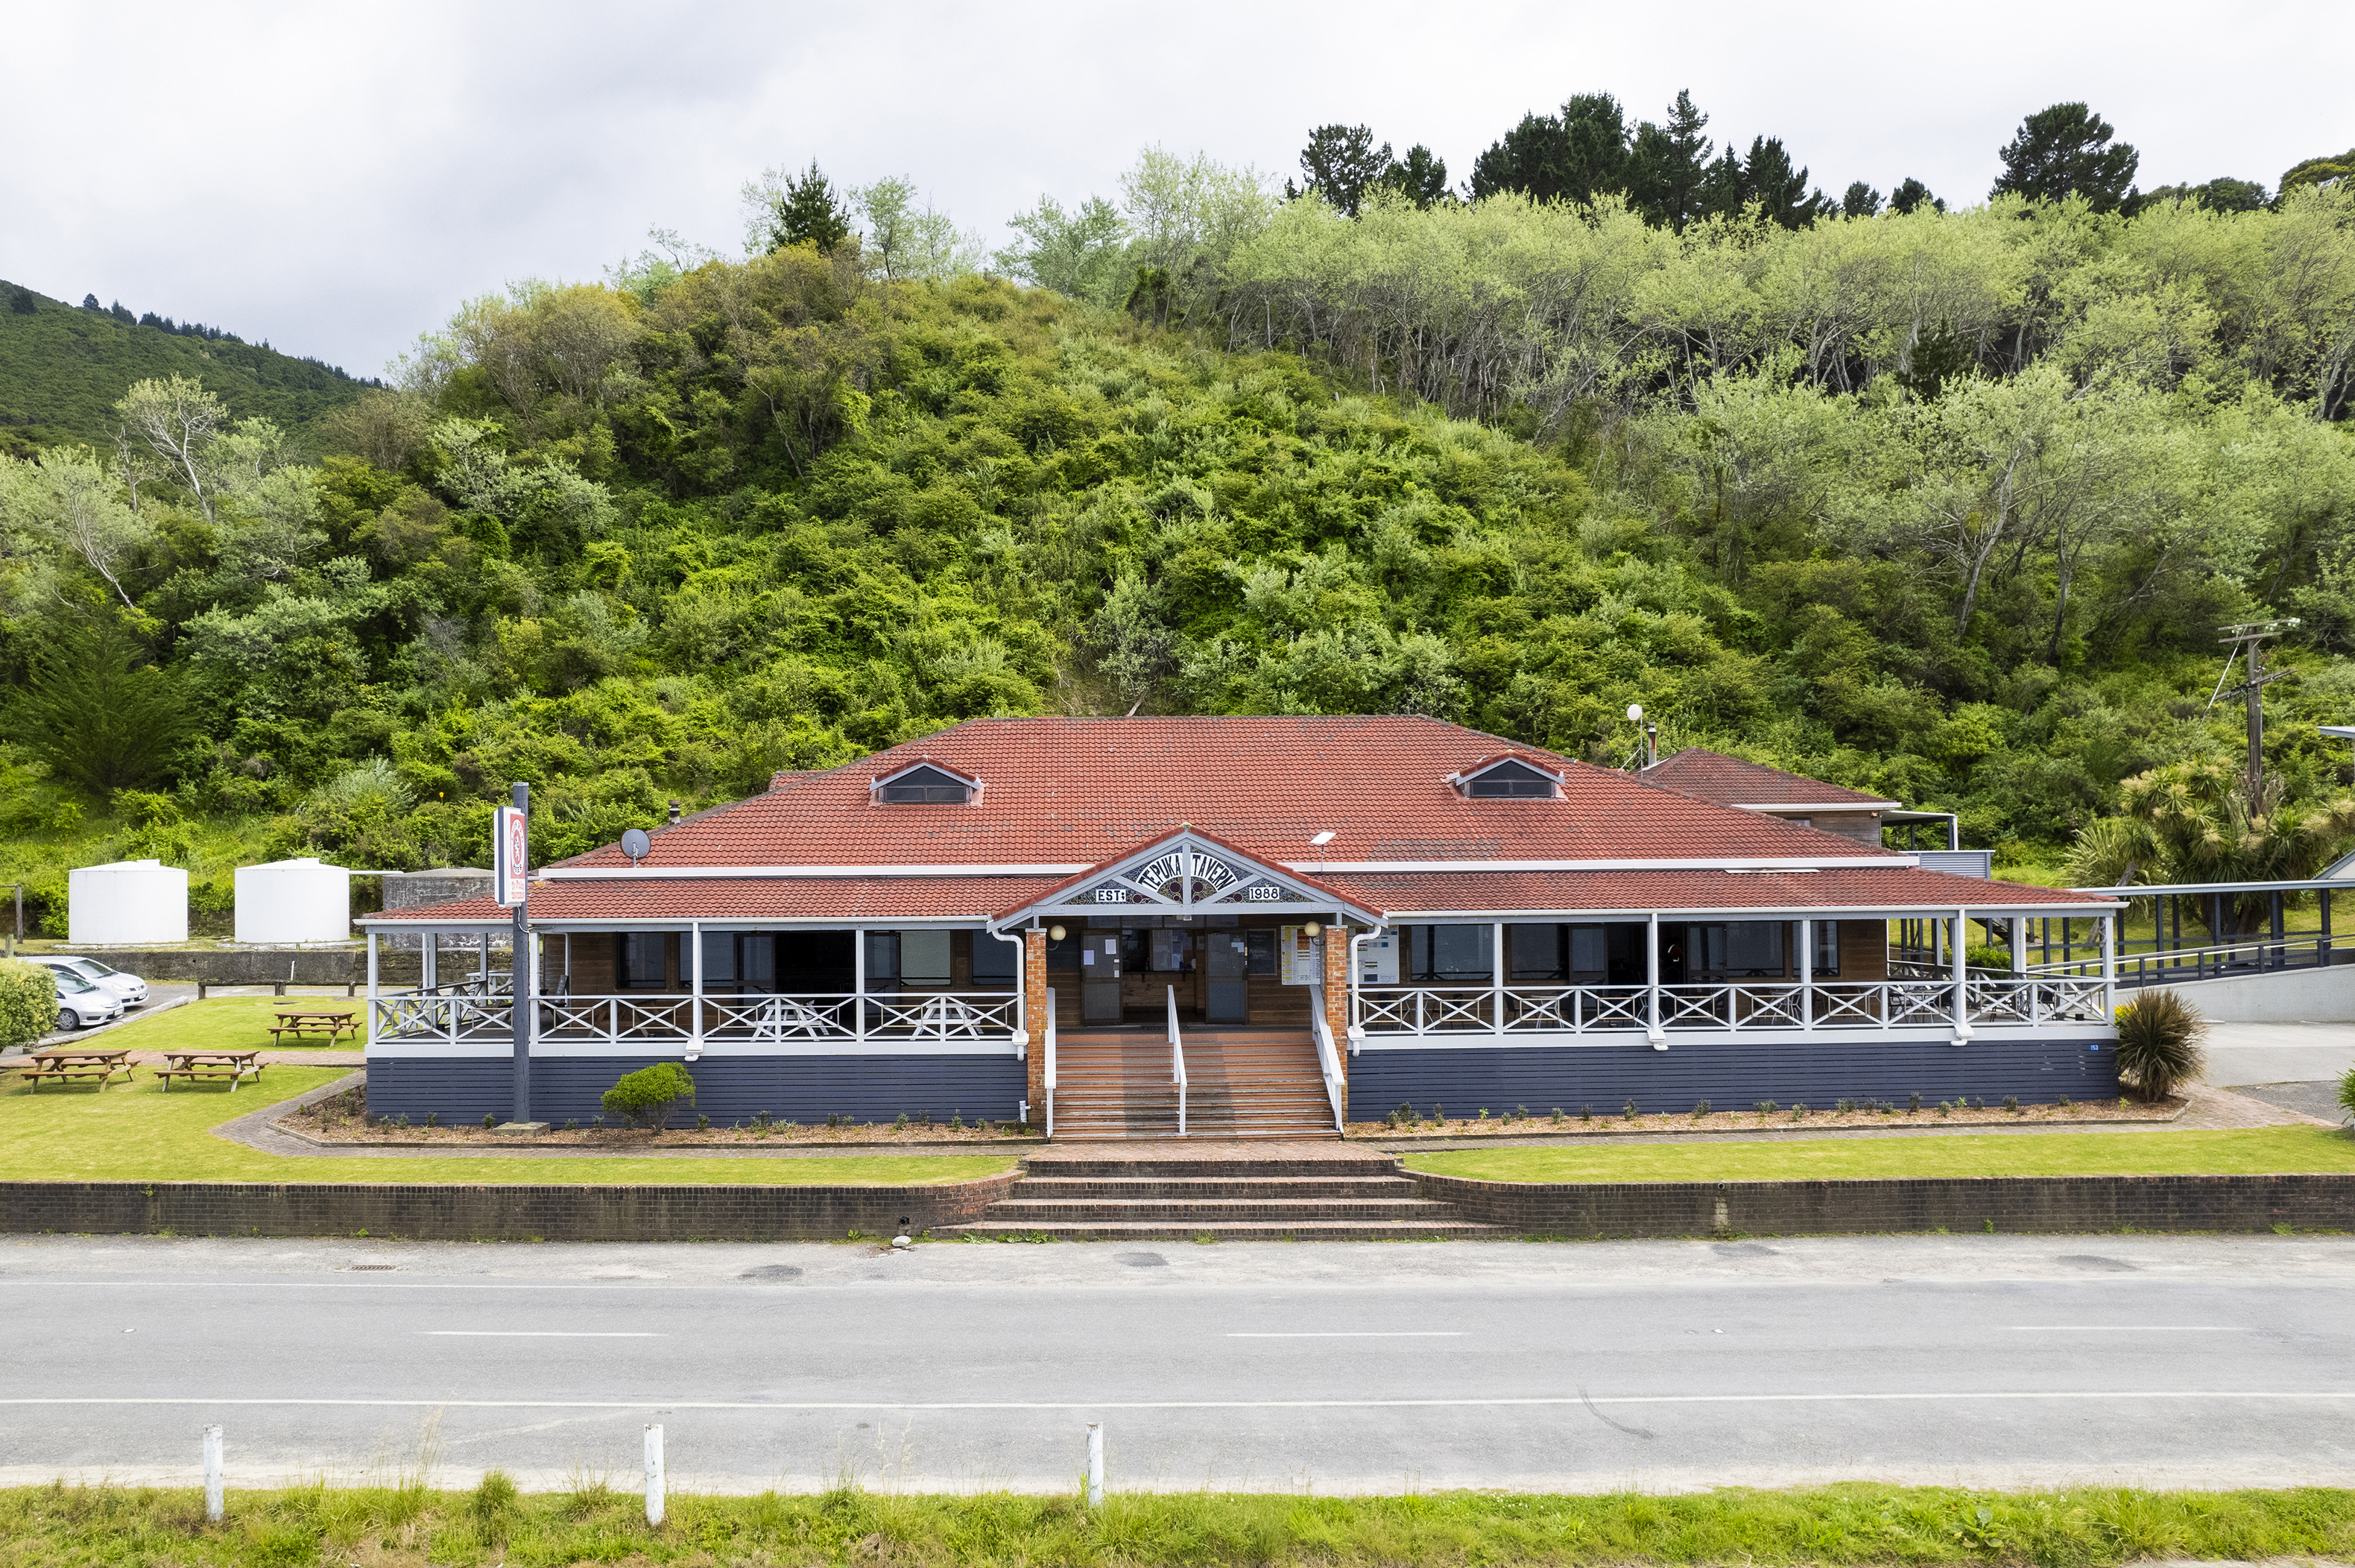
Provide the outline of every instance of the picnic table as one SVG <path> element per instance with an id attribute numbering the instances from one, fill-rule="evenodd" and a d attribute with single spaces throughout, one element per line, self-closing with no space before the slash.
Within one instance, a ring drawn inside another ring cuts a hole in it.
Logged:
<path id="1" fill-rule="evenodd" d="M 227 1078 L 231 1093 L 245 1077 L 260 1078 L 259 1050 L 165 1050 L 165 1066 L 154 1070 L 168 1093 L 171 1080 L 176 1077 L 195 1082 Z"/>
<path id="2" fill-rule="evenodd" d="M 128 1083 L 133 1077 L 128 1048 L 109 1050 L 53 1048 L 29 1052 L 35 1065 L 22 1072 L 22 1078 L 37 1091 L 41 1083 L 54 1081 L 64 1083 L 78 1079 L 96 1079 L 101 1093 L 117 1072 Z"/>
<path id="3" fill-rule="evenodd" d="M 282 1036 L 291 1034 L 299 1037 L 325 1035 L 331 1042 L 346 1032 L 357 1036 L 357 1010 L 320 1010 L 276 1009 L 278 1024 L 270 1030 L 275 1044 Z"/>

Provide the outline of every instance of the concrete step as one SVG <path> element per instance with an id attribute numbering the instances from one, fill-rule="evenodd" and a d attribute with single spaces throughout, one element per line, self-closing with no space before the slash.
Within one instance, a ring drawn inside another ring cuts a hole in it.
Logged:
<path id="1" fill-rule="evenodd" d="M 1168 1241 L 1172 1242 L 1295 1241 L 1508 1240 L 1518 1234 L 1505 1228 L 1459 1220 L 1436 1218 L 1429 1220 L 1346 1221 L 1230 1221 L 1189 1225 L 1155 1221 L 1116 1221 L 1010 1226 L 984 1221 L 933 1230 L 934 1239 L 1092 1241 Z"/>
<path id="2" fill-rule="evenodd" d="M 1149 1180 L 1239 1179 L 1278 1180 L 1293 1178 L 1321 1179 L 1355 1179 L 1386 1178 L 1403 1180 L 1397 1156 L 1378 1152 L 1318 1154 L 1297 1159 L 1281 1157 L 1187 1157 L 1173 1147 L 1169 1157 L 1095 1157 L 1060 1153 L 1035 1156 L 1026 1161 L 1022 1179 Z"/>
<path id="3" fill-rule="evenodd" d="M 1030 1200 L 1009 1198 L 991 1204 L 985 1217 L 988 1222 L 1014 1227 L 1106 1222 L 1177 1222 L 1212 1224 L 1229 1221 L 1261 1222 L 1334 1222 L 1402 1221 L 1424 1219 L 1444 1221 L 1455 1218 L 1451 1205 L 1418 1199 L 1283 1199 L 1240 1197 L 1229 1199 L 1115 1200 Z"/>
<path id="4" fill-rule="evenodd" d="M 1302 1200 L 1334 1199 L 1383 1200 L 1415 1198 L 1417 1189 L 1412 1179 L 1398 1175 L 1325 1176 L 1023 1176 L 1006 1195 L 1006 1200 L 1166 1200 L 1180 1199 L 1229 1200 L 1238 1198 L 1264 1198 Z"/>

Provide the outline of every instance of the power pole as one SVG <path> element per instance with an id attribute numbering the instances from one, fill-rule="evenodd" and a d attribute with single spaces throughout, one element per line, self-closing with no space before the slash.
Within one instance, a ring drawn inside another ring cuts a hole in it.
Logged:
<path id="1" fill-rule="evenodd" d="M 2245 697 L 2247 721 L 2246 784 L 2248 808 L 2253 815 L 2263 810 L 2263 733 L 2262 687 L 2294 672 L 2284 670 L 2267 672 L 2263 667 L 2264 645 L 2301 625 L 2299 619 L 2287 618 L 2224 627 L 2220 640 L 2232 646 L 2209 706 L 2211 710 L 2227 695 Z M 2242 685 L 2226 688 L 2235 659 L 2245 661 L 2247 675 Z"/>

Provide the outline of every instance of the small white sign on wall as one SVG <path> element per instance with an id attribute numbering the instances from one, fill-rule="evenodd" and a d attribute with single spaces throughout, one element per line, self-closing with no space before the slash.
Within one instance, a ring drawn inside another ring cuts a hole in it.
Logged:
<path id="1" fill-rule="evenodd" d="M 1359 982 L 1362 985 L 1394 985 L 1400 982 L 1399 938 L 1396 933 L 1385 932 L 1382 935 L 1365 938 L 1359 944 Z"/>

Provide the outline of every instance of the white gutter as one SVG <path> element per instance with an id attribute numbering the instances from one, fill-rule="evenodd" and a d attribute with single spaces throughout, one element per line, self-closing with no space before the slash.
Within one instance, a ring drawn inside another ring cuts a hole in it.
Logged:
<path id="1" fill-rule="evenodd" d="M 1442 860 L 1277 862 L 1286 869 L 1307 876 L 1388 873 L 1458 872 L 1465 873 L 1660 870 L 1803 870 L 1894 868 L 1918 869 L 1918 859 L 1911 855 L 1885 854 L 1828 859 L 1820 856 L 1803 858 L 1613 859 L 1563 860 Z"/>
<path id="2" fill-rule="evenodd" d="M 866 878 L 1069 876 L 1089 869 L 1101 862 L 1062 864 L 925 864 L 848 866 L 829 865 L 551 868 L 541 871 L 536 880 L 620 880 L 813 879 Z"/>

